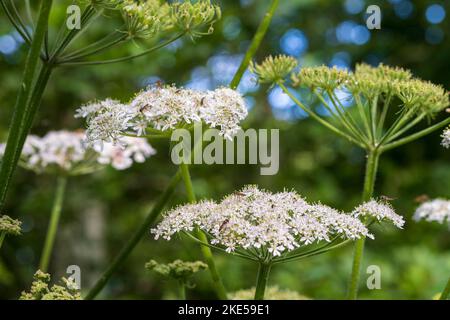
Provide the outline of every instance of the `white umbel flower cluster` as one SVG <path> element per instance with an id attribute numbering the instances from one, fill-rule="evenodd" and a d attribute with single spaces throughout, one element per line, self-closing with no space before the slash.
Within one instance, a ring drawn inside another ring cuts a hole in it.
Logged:
<path id="1" fill-rule="evenodd" d="M 360 220 L 329 207 L 321 204 L 312 205 L 306 202 L 301 196 L 294 192 L 288 192 L 272 193 L 259 189 L 255 186 L 247 186 L 242 190 L 226 197 L 219 203 L 211 201 L 203 201 L 196 204 L 189 204 L 178 207 L 166 213 L 162 221 L 156 228 L 151 230 L 157 240 L 160 236 L 169 241 L 173 235 L 179 232 L 190 232 L 197 228 L 207 233 L 211 239 L 211 244 L 225 247 L 227 252 L 232 252 L 237 249 L 250 250 L 256 249 L 267 253 L 272 257 L 280 256 L 284 252 L 292 251 L 302 246 L 321 241 L 329 242 L 336 237 L 347 239 L 357 239 L 364 236 L 372 237 L 368 230 Z"/>
<path id="2" fill-rule="evenodd" d="M 393 208 L 389 203 L 385 202 L 378 202 L 375 200 L 371 200 L 364 203 L 355 208 L 351 215 L 358 217 L 365 217 L 374 218 L 379 221 L 386 221 L 390 222 L 399 228 L 402 228 L 405 222 L 403 218 L 400 215 L 396 214 Z"/>
<path id="3" fill-rule="evenodd" d="M 210 91 L 205 91 L 177 88 L 173 86 L 152 86 L 137 94 L 130 104 L 126 105 L 111 99 L 86 105 L 77 110 L 76 117 L 86 118 L 88 141 L 92 144 L 100 144 L 104 142 L 111 142 L 115 144 L 121 141 L 124 135 L 143 136 L 149 129 L 163 131 L 175 129 L 183 125 L 202 121 L 212 127 L 220 129 L 220 133 L 230 140 L 240 128 L 239 124 L 248 114 L 243 97 L 236 91 L 225 87 Z"/>
<path id="4" fill-rule="evenodd" d="M 29 135 L 25 142 L 21 157 L 21 166 L 39 173 L 46 172 L 62 172 L 70 174 L 78 174 L 90 172 L 97 168 L 109 164 L 117 170 L 122 170 L 131 166 L 133 162 L 143 162 L 156 152 L 143 138 L 130 138 L 124 139 L 124 144 L 120 146 L 115 146 L 111 143 L 105 143 L 102 149 L 98 148 L 96 149 L 88 148 L 85 143 L 86 135 L 83 130 L 75 131 L 63 131 L 51 131 L 41 138 L 35 135 Z M 0 155 L 4 153 L 5 146 L 3 143 L 0 147 Z"/>
<path id="5" fill-rule="evenodd" d="M 442 146 L 448 149 L 450 148 L 450 126 L 443 131 L 443 132 L 441 136 L 442 138 L 442 143 L 441 141 Z"/>
<path id="6" fill-rule="evenodd" d="M 443 198 L 438 198 L 423 203 L 417 208 L 414 214 L 413 219 L 417 221 L 424 220 L 430 222 L 434 221 L 438 222 L 442 224 L 446 221 L 450 224 L 450 200 L 442 199 Z"/>

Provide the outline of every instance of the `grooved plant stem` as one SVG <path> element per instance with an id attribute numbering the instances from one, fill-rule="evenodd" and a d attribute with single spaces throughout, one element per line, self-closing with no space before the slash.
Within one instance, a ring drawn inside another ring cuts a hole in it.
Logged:
<path id="1" fill-rule="evenodd" d="M 201 250 L 206 263 L 207 263 L 208 267 L 213 283 L 214 289 L 216 293 L 218 298 L 222 300 L 227 300 L 227 295 L 226 290 L 223 284 L 214 261 L 213 255 L 209 247 L 205 245 L 201 245 Z M 183 162 L 180 166 L 181 174 L 184 182 L 187 195 L 189 202 L 194 203 L 196 202 L 196 198 L 195 193 L 193 188 L 188 165 Z M 203 243 L 209 242 L 206 236 L 201 230 L 197 229 L 195 232 L 196 237 Z"/>
<path id="2" fill-rule="evenodd" d="M 266 263 L 260 263 L 257 278 L 257 282 L 255 292 L 254 300 L 264 300 L 265 290 L 268 282 L 271 265 Z"/>
<path id="3" fill-rule="evenodd" d="M 57 184 L 51 215 L 48 227 L 44 246 L 40 262 L 40 271 L 47 272 L 53 249 L 60 218 L 63 204 L 67 181 L 67 177 L 63 176 L 64 177 L 58 177 Z"/>
<path id="4" fill-rule="evenodd" d="M 36 91 L 43 84 L 36 80 L 36 75 L 40 59 L 40 52 L 44 42 L 45 36 L 48 26 L 48 20 L 52 5 L 53 0 L 42 0 L 40 4 L 36 28 L 26 60 L 24 70 L 22 83 L 18 93 L 13 115 L 11 120 L 6 147 L 0 170 L 0 209 L 3 207 L 11 179 L 17 165 L 25 139 L 29 131 L 34 115 L 30 114 L 33 100 L 34 97 L 40 99 L 41 95 L 36 95 Z"/>
<path id="5" fill-rule="evenodd" d="M 363 238 L 357 240 L 354 247 L 352 270 L 348 292 L 347 298 L 351 300 L 356 300 L 357 298 L 359 282 L 361 270 L 361 266 L 363 255 L 365 240 L 364 236 Z M 375 182 L 379 159 L 379 152 L 376 150 L 372 151 L 369 151 L 368 154 L 365 173 L 364 186 L 362 200 L 363 202 L 367 201 L 371 199 L 373 195 Z"/>
<path id="6" fill-rule="evenodd" d="M 255 54 L 259 47 L 269 27 L 274 14 L 279 4 L 279 0 L 272 0 L 268 11 L 259 25 L 250 45 L 239 67 L 230 84 L 230 86 L 233 90 L 237 88 L 243 75 L 247 68 L 251 60 Z"/>

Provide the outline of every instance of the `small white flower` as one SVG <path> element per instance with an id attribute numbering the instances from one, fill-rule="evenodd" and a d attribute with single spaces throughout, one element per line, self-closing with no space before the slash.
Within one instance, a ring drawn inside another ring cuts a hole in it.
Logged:
<path id="1" fill-rule="evenodd" d="M 156 153 L 154 149 L 143 138 L 135 138 L 123 137 L 121 141 L 122 145 L 114 145 L 112 142 L 104 143 L 102 148 L 98 146 L 91 148 L 85 144 L 86 136 L 85 132 L 81 130 L 77 131 L 63 131 L 50 131 L 44 137 L 40 137 L 33 135 L 29 135 L 25 142 L 21 157 L 21 165 L 26 168 L 40 173 L 45 172 L 63 172 L 71 174 L 76 174 L 88 172 L 94 170 L 101 165 L 107 165 L 111 164 L 116 170 L 122 170 L 130 167 L 135 162 L 143 162 L 148 158 Z M 0 144 L 0 157 L 3 153 L 5 148 L 5 144 Z"/>
<path id="2" fill-rule="evenodd" d="M 443 132 L 441 136 L 442 138 L 442 143 L 441 141 L 442 146 L 446 148 L 450 148 L 450 126 L 443 131 Z"/>
<path id="3" fill-rule="evenodd" d="M 364 203 L 355 208 L 351 215 L 358 217 L 370 217 L 375 218 L 379 221 L 389 221 L 393 223 L 397 228 L 402 228 L 405 222 L 403 218 L 399 215 L 395 213 L 394 209 L 392 207 L 389 203 L 382 202 L 378 202 L 374 200 L 369 201 Z"/>
<path id="4" fill-rule="evenodd" d="M 438 198 L 422 203 L 416 210 L 413 219 L 417 221 L 424 220 L 429 222 L 434 221 L 438 222 L 442 224 L 446 221 L 450 222 L 450 200 Z"/>
<path id="5" fill-rule="evenodd" d="M 313 205 L 306 202 L 301 196 L 294 192 L 288 192 L 272 193 L 259 189 L 255 186 L 247 186 L 242 190 L 226 197 L 219 203 L 211 201 L 203 201 L 196 204 L 189 204 L 178 207 L 166 213 L 160 224 L 151 231 L 157 240 L 160 236 L 168 241 L 175 234 L 179 232 L 190 232 L 198 227 L 209 235 L 211 239 L 211 244 L 217 244 L 223 246 L 227 252 L 232 252 L 239 248 L 245 250 L 255 250 L 259 252 L 268 252 L 271 257 L 275 257 L 309 244 L 324 241 L 330 242 L 333 238 L 356 239 L 364 236 L 373 237 L 361 221 L 356 218 L 321 204 Z"/>
<path id="6" fill-rule="evenodd" d="M 227 88 L 219 88 L 213 91 L 205 91 L 177 88 L 173 86 L 160 87 L 152 86 L 137 94 L 128 106 L 117 101 L 109 99 L 83 106 L 77 110 L 75 117 L 86 118 L 88 140 L 90 144 L 101 146 L 103 142 L 120 143 L 125 133 L 138 136 L 145 135 L 147 128 L 151 128 L 162 131 L 172 130 L 184 125 L 202 121 L 212 127 L 220 129 L 220 134 L 230 140 L 240 128 L 239 124 L 248 114 L 244 100 L 237 91 Z"/>

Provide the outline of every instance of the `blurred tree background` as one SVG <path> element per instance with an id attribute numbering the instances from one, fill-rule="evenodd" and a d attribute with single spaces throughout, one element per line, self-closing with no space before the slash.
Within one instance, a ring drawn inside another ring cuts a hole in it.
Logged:
<path id="1" fill-rule="evenodd" d="M 324 0 L 283 0 L 256 58 L 259 62 L 268 54 L 284 53 L 297 57 L 301 66 L 322 64 L 352 69 L 356 63 L 363 61 L 375 65 L 381 62 L 411 69 L 415 75 L 449 88 L 450 82 L 450 1 L 406 0 L 373 1 L 361 0 L 330 1 Z M 265 0 L 223 0 L 218 2 L 223 10 L 222 20 L 216 24 L 214 34 L 192 41 L 185 37 L 164 49 L 136 60 L 113 65 L 57 69 L 51 79 L 31 133 L 42 135 L 51 130 L 80 128 L 84 123 L 73 117 L 76 107 L 91 100 L 109 97 L 127 100 L 138 90 L 158 80 L 188 87 L 204 89 L 225 85 L 230 81 L 269 3 Z M 418 141 L 387 153 L 382 158 L 375 193 L 395 198 L 392 203 L 408 222 L 403 230 L 375 230 L 376 240 L 367 242 L 361 285 L 361 299 L 430 299 L 442 289 L 450 273 L 450 232 L 448 226 L 414 222 L 410 219 L 417 205 L 413 200 L 421 194 L 450 198 L 450 153 L 440 146 L 440 131 Z M 280 172 L 274 176 L 259 176 L 259 167 L 254 165 L 192 166 L 193 185 L 199 198 L 219 198 L 251 182 L 270 190 L 295 189 L 312 201 L 319 201 L 348 211 L 360 201 L 364 160 L 363 153 L 304 116 L 279 89 L 256 85 L 252 75 L 247 72 L 239 89 L 246 97 L 251 114 L 244 123 L 244 128 L 280 128 Z M 170 160 L 167 141 L 151 142 L 159 154 L 127 171 L 106 170 L 92 175 L 70 179 L 55 251 L 50 271 L 54 278 L 64 276 L 68 265 L 79 265 L 82 271 L 82 289 L 88 289 L 142 220 L 176 169 Z M 10 190 L 5 213 L 24 222 L 24 235 L 6 240 L 0 254 L 0 298 L 14 299 L 29 286 L 38 264 L 48 222 L 55 185 L 55 177 L 34 174 L 19 167 Z M 144 265 L 150 258 L 165 263 L 178 258 L 189 260 L 202 259 L 198 246 L 187 241 L 154 241 L 149 232 L 101 294 L 102 298 L 139 299 L 175 298 L 177 291 L 173 284 L 145 271 Z M 339 299 L 344 297 L 350 272 L 352 245 L 330 254 L 275 267 L 270 282 L 316 299 Z M 26 49 L 2 12 L 0 16 L 0 140 L 5 141 L 15 99 L 20 83 Z M 255 266 L 235 258 L 216 253 L 219 268 L 229 291 L 252 287 L 256 276 Z M 196 276 L 197 286 L 188 292 L 189 298 L 208 298 L 212 296 L 208 272 Z M 366 289 L 365 268 L 370 265 L 379 265 L 382 273 L 382 290 Z M 365 25 L 367 5 L 379 4 L 382 14 L 381 30 L 368 30 Z M 64 18 L 67 1 L 57 0 L 52 13 L 51 26 L 53 32 Z M 105 33 L 113 17 L 103 17 L 92 32 L 83 36 L 95 38 Z M 139 51 L 139 43 L 118 48 L 110 57 Z M 170 205 L 185 202 L 184 190 L 180 185 Z"/>

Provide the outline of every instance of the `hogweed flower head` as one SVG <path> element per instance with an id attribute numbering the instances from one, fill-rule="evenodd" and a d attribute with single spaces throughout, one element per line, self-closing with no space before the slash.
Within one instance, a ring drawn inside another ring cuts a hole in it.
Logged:
<path id="1" fill-rule="evenodd" d="M 81 300 L 81 296 L 78 289 L 76 284 L 71 280 L 64 278 L 62 278 L 60 286 L 55 284 L 49 288 L 49 284 L 51 280 L 50 274 L 38 270 L 34 275 L 32 284 L 29 292 L 23 291 L 19 299 L 22 300 Z"/>
<path id="2" fill-rule="evenodd" d="M 349 79 L 349 75 L 347 71 L 340 69 L 335 67 L 331 68 L 324 66 L 318 66 L 320 67 L 308 68 L 302 68 L 297 74 L 293 73 L 291 77 L 293 86 L 304 86 L 313 89 L 318 88 L 327 91 L 331 91 L 340 87 L 346 83 Z"/>
<path id="3" fill-rule="evenodd" d="M 358 206 L 353 210 L 352 215 L 356 217 L 364 217 L 373 218 L 380 222 L 382 221 L 386 222 L 390 222 L 399 228 L 402 228 L 405 222 L 403 218 L 400 215 L 396 214 L 393 208 L 389 203 L 375 200 L 371 200 Z"/>
<path id="4" fill-rule="evenodd" d="M 334 132 L 361 147 L 371 152 L 378 149 L 382 151 L 391 149 L 418 138 L 448 123 L 448 119 L 434 126 L 429 130 L 423 130 L 414 135 L 412 129 L 424 118 L 430 119 L 449 105 L 449 94 L 445 89 L 438 85 L 413 77 L 410 71 L 405 69 L 383 65 L 373 67 L 366 64 L 357 64 L 354 72 L 324 66 L 312 67 L 306 67 L 294 72 L 287 66 L 286 59 L 274 59 L 270 57 L 260 65 L 254 66 L 253 70 L 258 76 L 260 82 L 272 82 L 278 84 L 285 93 L 302 109 L 311 117 Z M 302 98 L 296 98 L 284 84 L 284 77 L 287 77 L 287 73 L 291 73 L 291 86 L 296 87 L 307 87 L 318 99 L 307 105 L 302 102 Z M 334 120 L 331 121 L 317 114 L 315 109 L 316 103 L 320 103 Z M 349 108 L 353 105 L 358 110 L 354 112 Z"/>
<path id="5" fill-rule="evenodd" d="M 285 79 L 296 67 L 298 63 L 294 57 L 283 55 L 279 55 L 274 57 L 270 56 L 265 59 L 261 64 L 257 64 L 251 63 L 250 70 L 258 76 L 258 81 L 261 83 L 276 83 Z"/>
<path id="6" fill-rule="evenodd" d="M 73 131 L 60 130 L 62 131 L 51 131 L 42 137 L 30 135 L 26 139 L 22 153 L 20 165 L 25 168 L 40 173 L 51 173 L 73 175 L 88 173 L 99 169 L 109 164 L 117 170 L 122 170 L 128 168 L 135 162 L 143 162 L 149 157 L 156 153 L 154 149 L 149 145 L 145 139 L 139 138 L 124 138 L 121 145 L 113 145 L 113 143 L 104 143 L 102 147 L 90 148 L 86 146 L 86 135 L 83 130 Z"/>
<path id="7" fill-rule="evenodd" d="M 198 228 L 205 232 L 211 239 L 210 244 L 224 247 L 227 252 L 258 252 L 258 259 L 272 260 L 276 257 L 304 246 L 321 241 L 331 242 L 333 238 L 354 239 L 372 236 L 362 222 L 356 218 L 321 204 L 309 204 L 301 196 L 294 192 L 288 192 L 272 193 L 259 189 L 255 186 L 247 186 L 240 191 L 226 197 L 219 203 L 208 201 L 180 206 L 166 213 L 160 224 L 150 231 L 155 235 L 155 239 L 161 237 L 169 241 L 174 234 L 181 232 L 190 232 Z"/>
<path id="8" fill-rule="evenodd" d="M 211 34 L 213 31 L 213 24 L 221 18 L 221 10 L 219 6 L 212 4 L 210 0 L 200 0 L 193 3 L 189 1 L 181 2 L 175 2 L 170 6 L 172 20 L 175 28 L 182 32 L 187 32 L 191 37 L 195 37 L 207 34 Z M 206 31 L 203 30 L 207 27 Z"/>
<path id="9" fill-rule="evenodd" d="M 12 235 L 17 236 L 21 234 L 21 228 L 22 222 L 18 220 L 13 219 L 10 217 L 6 215 L 1 215 L 0 218 L 0 234 L 4 233 L 8 235 Z"/>
<path id="10" fill-rule="evenodd" d="M 435 221 L 439 223 L 444 224 L 446 220 L 450 224 L 450 200 L 442 199 L 443 198 L 438 198 L 423 203 L 417 208 L 414 214 L 413 219 L 417 221 L 424 220 L 430 222 Z"/>
<path id="11" fill-rule="evenodd" d="M 207 264 L 201 261 L 188 262 L 180 260 L 176 260 L 168 264 L 163 264 L 157 263 L 154 259 L 145 264 L 146 269 L 154 271 L 162 276 L 185 282 L 195 274 L 199 272 L 208 268 Z"/>
<path id="12" fill-rule="evenodd" d="M 442 140 L 441 145 L 446 148 L 450 148 L 450 126 L 443 131 L 442 136 L 441 134 Z"/>
<path id="13" fill-rule="evenodd" d="M 154 37 L 160 33 L 169 29 L 173 26 L 170 17 L 170 7 L 168 3 L 163 3 L 159 0 L 136 1 L 132 0 L 124 0 L 121 6 L 121 10 L 123 13 L 127 31 L 132 38 L 149 38 Z"/>
<path id="14" fill-rule="evenodd" d="M 182 127 L 187 124 L 202 121 L 212 127 L 219 128 L 221 135 L 230 139 L 240 128 L 239 124 L 248 114 L 243 97 L 236 91 L 225 87 L 210 91 L 204 91 L 187 89 L 170 86 L 161 87 L 157 86 L 152 86 L 136 95 L 129 105 L 125 105 L 113 100 L 108 99 L 104 101 L 86 105 L 77 110 L 76 117 L 86 118 L 87 124 L 87 136 L 90 144 L 98 144 L 104 142 L 118 143 L 125 135 L 141 136 L 145 135 L 148 128 L 155 129 L 159 131 L 167 131 Z"/>

